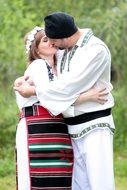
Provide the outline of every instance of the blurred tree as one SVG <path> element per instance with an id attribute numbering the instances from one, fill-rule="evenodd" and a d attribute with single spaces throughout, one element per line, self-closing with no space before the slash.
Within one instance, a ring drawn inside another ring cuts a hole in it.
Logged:
<path id="1" fill-rule="evenodd" d="M 13 127 L 17 121 L 16 114 L 18 111 L 16 107 L 14 94 L 13 89 L 13 82 L 15 78 L 23 74 L 26 64 L 23 37 L 24 39 L 24 35 L 36 25 L 43 25 L 43 18 L 48 14 L 54 12 L 61 11 L 65 12 L 74 16 L 76 22 L 80 28 L 92 28 L 95 34 L 99 37 L 106 42 L 110 49 L 112 54 L 113 76 L 114 92 L 114 96 L 116 100 L 116 105 L 113 111 L 115 122 L 117 127 L 117 131 L 115 138 L 115 148 L 119 150 L 123 147 L 127 146 L 126 138 L 127 107 L 125 103 L 127 100 L 127 94 L 126 96 L 127 88 L 127 66 L 126 62 L 127 42 L 126 34 L 127 28 L 127 0 L 107 0 L 106 2 L 103 0 L 96 0 L 92 1 L 86 0 L 71 0 L 73 1 L 65 0 L 56 0 L 58 1 L 50 0 L 0 0 L 0 43 L 0 90 L 1 88 L 0 97 L 0 125 L 1 129 L 0 138 L 0 148 L 4 149 L 3 148 L 3 143 L 7 146 L 14 143 L 15 135 L 15 127 Z"/>

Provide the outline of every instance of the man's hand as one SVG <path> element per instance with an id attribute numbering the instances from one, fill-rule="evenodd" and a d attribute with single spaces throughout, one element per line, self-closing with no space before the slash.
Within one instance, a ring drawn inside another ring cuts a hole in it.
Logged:
<path id="1" fill-rule="evenodd" d="M 27 83 L 32 86 L 34 86 L 34 83 L 30 76 L 25 76 L 24 78 Z"/>
<path id="2" fill-rule="evenodd" d="M 25 82 L 25 78 L 26 77 L 22 76 L 18 78 L 14 81 L 14 87 L 18 87 L 24 83 Z"/>
<path id="3" fill-rule="evenodd" d="M 32 80 L 29 76 L 22 76 L 18 78 L 14 81 L 14 87 L 18 87 L 19 86 L 26 82 L 30 85 L 33 86 L 34 86 L 34 84 Z"/>
<path id="4" fill-rule="evenodd" d="M 36 94 L 35 90 L 35 86 L 32 86 L 27 82 L 26 81 L 21 84 L 17 86 L 14 86 L 14 90 L 19 92 L 21 96 L 25 97 L 26 98 L 31 96 L 35 96 Z"/>

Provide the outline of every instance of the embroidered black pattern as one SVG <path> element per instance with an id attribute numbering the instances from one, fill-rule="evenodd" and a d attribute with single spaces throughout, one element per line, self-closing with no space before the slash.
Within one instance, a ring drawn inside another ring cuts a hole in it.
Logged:
<path id="1" fill-rule="evenodd" d="M 60 71 L 61 74 L 64 69 L 65 65 L 65 64 L 67 57 L 67 52 L 68 54 L 67 48 L 64 52 L 61 62 Z"/>
<path id="2" fill-rule="evenodd" d="M 54 79 L 54 74 L 52 73 L 52 69 L 48 64 L 46 61 L 47 70 L 48 68 L 48 73 L 49 81 L 53 81 Z"/>
<path id="3" fill-rule="evenodd" d="M 97 123 L 99 124 L 95 124 L 88 127 L 82 130 L 80 133 L 76 134 L 70 134 L 71 138 L 79 138 L 87 134 L 93 130 L 98 128 L 102 129 L 107 128 L 111 131 L 112 134 L 114 134 L 115 130 L 114 128 L 111 128 L 110 124 L 106 123 Z"/>
<path id="4" fill-rule="evenodd" d="M 93 34 L 92 30 L 89 30 L 87 34 L 85 35 L 81 44 L 80 47 L 82 47 L 87 44 L 89 40 Z M 67 55 L 68 51 L 66 49 L 65 51 L 62 58 L 61 62 L 60 73 L 62 73 L 63 69 L 64 71 L 66 61 L 67 59 Z M 69 73 L 70 62 L 78 47 L 79 46 L 75 45 L 70 52 L 68 59 L 68 70 L 67 70 Z"/>

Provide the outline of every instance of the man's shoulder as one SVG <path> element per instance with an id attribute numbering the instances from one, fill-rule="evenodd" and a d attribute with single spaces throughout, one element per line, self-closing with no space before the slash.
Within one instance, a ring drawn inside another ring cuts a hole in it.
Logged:
<path id="1" fill-rule="evenodd" d="M 90 46 L 94 46 L 99 47 L 103 49 L 108 49 L 109 51 L 109 49 L 107 45 L 103 40 L 98 37 L 93 35 L 91 39 L 90 39 L 88 43 L 88 48 Z"/>

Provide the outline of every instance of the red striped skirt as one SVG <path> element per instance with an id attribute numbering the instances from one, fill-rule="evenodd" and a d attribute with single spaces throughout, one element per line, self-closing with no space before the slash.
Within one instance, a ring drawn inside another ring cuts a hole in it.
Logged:
<path id="1" fill-rule="evenodd" d="M 20 178 L 18 182 L 18 171 L 22 169 L 19 157 L 23 157 L 23 151 L 20 150 L 17 156 L 17 190 L 21 190 L 25 188 L 24 190 L 41 190 L 39 189 L 47 190 L 51 190 L 49 189 L 55 190 L 59 189 L 60 190 L 71 190 L 72 172 L 73 159 L 73 155 L 70 137 L 68 133 L 67 125 L 65 124 L 63 119 L 61 115 L 55 117 L 50 115 L 47 110 L 40 106 L 34 106 L 28 107 L 23 109 L 21 115 L 21 120 L 25 119 L 26 123 L 25 128 L 26 126 L 26 130 L 27 156 L 29 178 L 26 174 L 22 174 L 22 182 L 20 182 L 20 185 L 18 184 L 21 180 Z M 26 175 L 27 179 L 26 187 L 20 188 L 20 186 L 23 186 L 23 179 Z M 17 142 L 18 140 L 18 136 L 23 136 L 21 134 L 17 135 Z M 20 128 L 25 126 L 19 125 Z M 23 143 L 21 141 L 16 144 Z M 17 146 L 17 150 L 21 146 Z M 24 160 L 26 159 L 24 155 Z M 24 172 L 26 170 L 23 168 Z"/>

